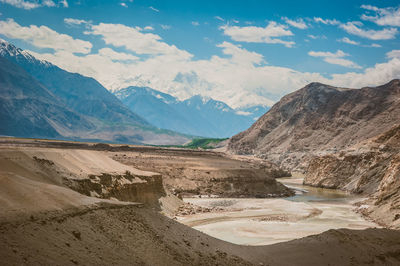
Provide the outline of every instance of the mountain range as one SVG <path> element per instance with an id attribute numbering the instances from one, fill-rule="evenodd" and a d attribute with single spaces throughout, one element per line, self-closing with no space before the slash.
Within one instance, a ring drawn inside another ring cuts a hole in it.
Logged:
<path id="1" fill-rule="evenodd" d="M 138 87 L 132 86 L 114 92 L 117 97 L 133 112 L 143 117 L 152 124 L 158 127 L 196 136 L 221 138 L 228 137 L 248 128 L 259 116 L 267 111 L 269 107 L 263 106 L 256 106 L 238 111 L 233 109 L 223 102 L 209 98 L 196 95 L 188 99 L 181 101 L 171 95 L 146 87 Z"/>
<path id="2" fill-rule="evenodd" d="M 187 136 L 155 127 L 129 109 L 111 93 L 95 80 L 76 73 L 70 73 L 46 61 L 36 59 L 30 54 L 5 41 L 0 40 L 1 90 L 2 113 L 0 114 L 1 128 L 0 134 L 14 136 L 25 137 L 60 138 L 83 140 L 98 140 L 110 142 L 145 144 L 181 144 L 190 140 Z"/>
<path id="3" fill-rule="evenodd" d="M 44 60 L 39 60 L 29 53 L 5 41 L 0 39 L 1 89 L 0 95 L 2 106 L 0 134 L 10 136 L 48 138 L 59 138 L 77 140 L 86 140 L 138 144 L 184 144 L 193 136 L 221 138 L 229 137 L 249 127 L 257 118 L 268 110 L 267 106 L 255 106 L 234 110 L 223 102 L 197 95 L 185 100 L 181 101 L 171 95 L 145 87 L 129 87 L 116 91 L 115 96 L 94 79 L 66 71 Z"/>

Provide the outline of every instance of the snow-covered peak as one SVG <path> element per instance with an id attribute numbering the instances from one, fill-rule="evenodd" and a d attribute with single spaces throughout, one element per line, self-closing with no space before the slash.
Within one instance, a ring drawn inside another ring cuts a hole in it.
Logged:
<path id="1" fill-rule="evenodd" d="M 18 48 L 13 45 L 2 39 L 0 39 L 0 53 L 3 57 L 5 55 L 12 56 L 16 56 L 20 54 L 23 50 L 19 48 Z"/>
<path id="2" fill-rule="evenodd" d="M 8 42 L 3 39 L 0 38 L 0 56 L 16 58 L 18 60 L 25 60 L 31 63 L 41 64 L 47 66 L 51 66 L 53 65 L 49 62 L 44 60 L 41 60 L 36 58 L 28 52 L 21 49 Z"/>

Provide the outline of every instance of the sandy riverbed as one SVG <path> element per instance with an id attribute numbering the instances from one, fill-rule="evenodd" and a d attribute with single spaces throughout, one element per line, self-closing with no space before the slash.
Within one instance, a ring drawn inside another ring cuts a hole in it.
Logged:
<path id="1" fill-rule="evenodd" d="M 308 187 L 301 185 L 302 179 L 295 177 L 279 180 L 286 185 L 297 189 L 296 196 L 278 199 L 232 199 L 198 198 L 186 198 L 185 201 L 204 207 L 218 207 L 220 211 L 214 212 L 197 214 L 178 217 L 180 222 L 217 238 L 237 244 L 254 245 L 261 245 L 272 244 L 321 233 L 330 229 L 346 228 L 353 229 L 362 229 L 379 226 L 374 223 L 366 220 L 359 214 L 354 211 L 353 203 L 361 199 L 339 191 Z"/>

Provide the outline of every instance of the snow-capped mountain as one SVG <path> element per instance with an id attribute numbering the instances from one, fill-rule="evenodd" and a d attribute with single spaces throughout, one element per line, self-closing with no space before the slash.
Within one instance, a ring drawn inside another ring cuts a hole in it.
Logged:
<path id="1" fill-rule="evenodd" d="M 79 139 L 95 139 L 115 142 L 161 144 L 183 143 L 189 139 L 174 132 L 162 131 L 148 123 L 145 119 L 130 110 L 116 97 L 95 80 L 76 73 L 70 73 L 46 61 L 41 60 L 1 39 L 0 44 L 1 84 L 0 97 L 11 109 L 0 114 L 2 126 L 0 134 L 29 137 L 38 135 L 32 131 L 38 117 L 42 117 L 42 123 L 49 129 L 40 131 L 40 137 L 65 137 Z M 11 134 L 6 130 L 9 125 L 13 124 L 12 110 L 22 116 L 14 118 L 20 120 L 17 128 L 21 127 L 17 134 Z M 37 104 L 31 105 L 30 101 L 37 100 Z"/>
<path id="2" fill-rule="evenodd" d="M 223 102 L 215 100 L 211 98 L 197 95 L 183 101 L 180 101 L 176 98 L 168 94 L 146 87 L 138 87 L 132 86 L 115 92 L 115 95 L 128 107 L 134 112 L 147 119 L 150 123 L 159 127 L 168 129 L 183 133 L 199 136 L 208 137 L 219 137 L 217 138 L 229 137 L 239 132 L 248 128 L 260 114 L 251 110 L 235 110 Z M 262 109 L 260 106 L 257 111 Z"/>

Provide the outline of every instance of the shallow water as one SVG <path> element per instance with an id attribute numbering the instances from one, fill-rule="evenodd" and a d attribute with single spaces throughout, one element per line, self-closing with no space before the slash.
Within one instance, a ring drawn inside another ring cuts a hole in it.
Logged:
<path id="1" fill-rule="evenodd" d="M 352 204 L 361 199 L 342 191 L 309 187 L 302 185 L 302 178 L 296 177 L 292 178 L 277 179 L 282 183 L 296 190 L 296 195 L 288 198 L 272 199 L 226 199 L 204 198 L 188 198 L 184 201 L 206 207 L 220 207 L 222 211 L 191 215 L 177 218 L 179 221 L 214 237 L 237 244 L 256 245 L 272 244 L 320 233 L 327 230 L 340 228 L 363 229 L 370 227 L 378 227 L 375 223 L 365 220 L 362 216 L 355 212 Z"/>

